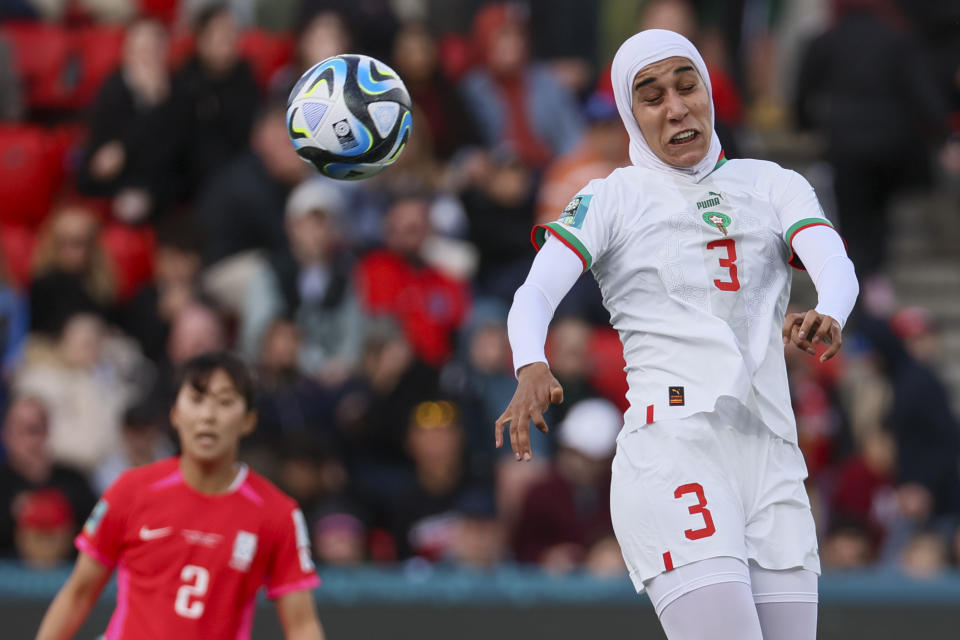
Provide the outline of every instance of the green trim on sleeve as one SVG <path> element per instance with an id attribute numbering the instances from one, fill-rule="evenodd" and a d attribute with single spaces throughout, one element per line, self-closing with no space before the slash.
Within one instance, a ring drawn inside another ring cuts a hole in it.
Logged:
<path id="1" fill-rule="evenodd" d="M 832 224 L 828 219 L 816 217 L 818 218 L 808 218 L 800 220 L 790 226 L 784 234 L 784 239 L 788 246 L 790 251 L 790 255 L 787 262 L 791 266 L 800 270 L 806 270 L 802 262 L 796 254 L 792 245 L 792 241 L 795 235 L 804 229 L 815 226 L 826 226 L 833 228 Z"/>
<path id="2" fill-rule="evenodd" d="M 546 240 L 546 232 L 549 231 L 554 235 L 577 255 L 583 263 L 584 267 L 584 271 L 590 269 L 593 259 L 590 253 L 578 238 L 559 222 L 551 222 L 544 224 L 536 225 L 531 232 L 531 241 L 537 250 L 541 248 Z"/>

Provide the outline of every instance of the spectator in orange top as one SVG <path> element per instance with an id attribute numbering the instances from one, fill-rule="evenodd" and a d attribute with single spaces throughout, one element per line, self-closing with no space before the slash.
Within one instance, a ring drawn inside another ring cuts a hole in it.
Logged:
<path id="1" fill-rule="evenodd" d="M 470 303 L 470 296 L 465 283 L 456 281 L 424 263 L 421 251 L 431 231 L 429 216 L 430 203 L 428 198 L 420 196 L 404 196 L 394 202 L 387 211 L 384 222 L 385 247 L 370 253 L 357 265 L 356 280 L 363 307 L 368 313 L 391 316 L 401 325 L 418 358 L 433 366 L 441 365 L 451 356 L 454 334 L 465 320 Z"/>
<path id="2" fill-rule="evenodd" d="M 597 91 L 589 98 L 583 111 L 588 125 L 580 144 L 571 152 L 560 157 L 547 168 L 540 188 L 536 209 L 536 223 L 540 224 L 556 220 L 570 200 L 582 186 L 592 179 L 605 177 L 618 167 L 628 165 L 627 146 L 628 140 L 620 123 L 618 112 L 612 95 Z"/>

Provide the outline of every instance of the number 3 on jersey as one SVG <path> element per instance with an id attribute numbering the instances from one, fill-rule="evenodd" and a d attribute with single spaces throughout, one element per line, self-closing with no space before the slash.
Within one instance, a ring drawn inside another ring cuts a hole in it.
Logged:
<path id="1" fill-rule="evenodd" d="M 725 249 L 727 256 L 718 258 L 720 267 L 728 269 L 729 281 L 718 279 L 714 279 L 714 283 L 717 288 L 724 291 L 736 291 L 740 289 L 740 285 L 737 274 L 737 267 L 735 263 L 737 259 L 735 240 L 731 238 L 725 238 L 708 242 L 706 246 L 707 250 L 721 249 Z"/>
<path id="2" fill-rule="evenodd" d="M 184 584 L 177 590 L 174 609 L 176 613 L 184 618 L 197 619 L 202 616 L 204 609 L 204 603 L 200 600 L 207 592 L 209 585 L 209 571 L 203 567 L 195 565 L 184 565 L 180 576 Z"/>
<path id="3" fill-rule="evenodd" d="M 679 486 L 675 491 L 674 494 L 675 499 L 679 499 L 686 494 L 693 493 L 698 500 L 697 504 L 688 506 L 688 510 L 691 515 L 698 515 L 702 517 L 704 526 L 697 529 L 688 529 L 684 531 L 685 536 L 691 540 L 696 540 L 712 536 L 716 531 L 711 512 L 707 508 L 707 502 L 702 485 L 698 483 L 690 483 Z"/>

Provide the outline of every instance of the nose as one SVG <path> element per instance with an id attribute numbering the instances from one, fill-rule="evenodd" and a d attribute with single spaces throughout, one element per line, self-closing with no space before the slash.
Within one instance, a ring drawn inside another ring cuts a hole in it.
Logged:
<path id="1" fill-rule="evenodd" d="M 675 91 L 668 91 L 665 97 L 666 115 L 672 121 L 680 121 L 689 113 L 689 109 L 682 97 Z"/>
<path id="2" fill-rule="evenodd" d="M 214 401 L 209 398 L 205 398 L 201 404 L 199 414 L 202 420 L 206 422 L 211 422 L 214 418 L 215 412 Z"/>

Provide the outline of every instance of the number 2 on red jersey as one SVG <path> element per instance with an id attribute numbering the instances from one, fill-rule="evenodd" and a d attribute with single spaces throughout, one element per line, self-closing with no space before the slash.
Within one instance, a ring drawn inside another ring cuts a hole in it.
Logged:
<path id="1" fill-rule="evenodd" d="M 191 619 L 196 619 L 201 617 L 204 611 L 204 604 L 201 599 L 207 592 L 209 585 L 209 572 L 206 568 L 195 565 L 185 565 L 181 572 L 181 580 L 184 582 L 177 591 L 174 606 L 175 612 L 180 616 Z"/>

